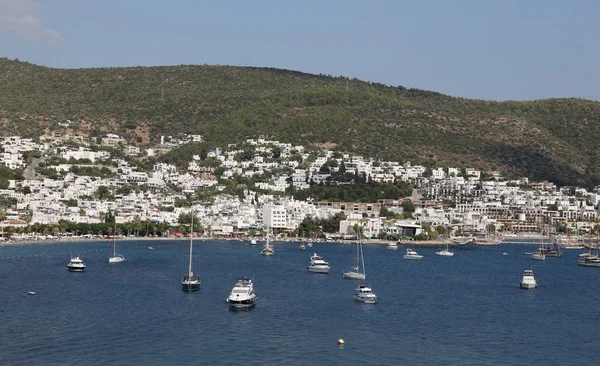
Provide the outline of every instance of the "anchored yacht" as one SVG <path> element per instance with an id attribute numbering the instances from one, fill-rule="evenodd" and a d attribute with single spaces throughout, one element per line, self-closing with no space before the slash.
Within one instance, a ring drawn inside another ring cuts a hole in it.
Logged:
<path id="1" fill-rule="evenodd" d="M 368 286 L 364 285 L 360 285 L 356 288 L 356 292 L 354 296 L 355 300 L 370 304 L 372 304 L 376 303 L 378 299 L 376 295 L 372 292 L 372 289 Z"/>
<path id="2" fill-rule="evenodd" d="M 533 274 L 533 270 L 525 270 L 524 273 L 523 277 L 520 283 L 520 287 L 523 289 L 532 289 L 536 288 L 537 284 Z"/>
<path id="3" fill-rule="evenodd" d="M 85 270 L 86 266 L 86 265 L 78 256 L 74 257 L 71 257 L 70 261 L 67 265 L 68 270 L 74 272 L 81 272 Z"/>
<path id="4" fill-rule="evenodd" d="M 329 263 L 323 260 L 324 259 L 315 253 L 311 256 L 310 260 L 310 264 L 307 268 L 308 271 L 316 273 L 328 273 L 330 269 Z"/>
<path id="5" fill-rule="evenodd" d="M 256 303 L 256 295 L 254 292 L 253 285 L 253 281 L 245 277 L 241 278 L 238 278 L 234 287 L 226 300 L 232 308 L 248 308 L 254 306 Z"/>
<path id="6" fill-rule="evenodd" d="M 418 254 L 416 254 L 418 253 L 410 248 L 407 248 L 404 257 L 404 259 L 414 260 L 418 260 L 423 258 L 423 256 Z"/>

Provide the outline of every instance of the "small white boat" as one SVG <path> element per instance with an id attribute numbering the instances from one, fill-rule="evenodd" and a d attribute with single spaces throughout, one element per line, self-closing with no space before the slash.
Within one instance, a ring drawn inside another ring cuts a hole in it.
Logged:
<path id="1" fill-rule="evenodd" d="M 34 295 L 37 293 L 34 291 L 29 291 L 28 294 L 30 295 Z"/>
<path id="2" fill-rule="evenodd" d="M 398 245 L 394 242 L 390 243 L 386 246 L 387 251 L 388 250 L 396 251 L 398 249 Z"/>
<path id="3" fill-rule="evenodd" d="M 449 249 L 448 245 L 446 245 L 446 249 L 441 249 L 437 251 L 436 252 L 435 254 L 439 256 L 453 256 L 454 254 L 453 252 L 449 251 Z"/>
<path id="4" fill-rule="evenodd" d="M 312 248 L 313 246 L 312 242 L 308 242 L 306 246 L 309 248 Z"/>
<path id="5" fill-rule="evenodd" d="M 70 261 L 67 265 L 68 270 L 72 272 L 82 272 L 86 269 L 86 264 L 77 256 L 75 257 L 71 257 Z"/>
<path id="6" fill-rule="evenodd" d="M 253 282 L 249 279 L 245 277 L 241 278 L 238 278 L 235 285 L 226 300 L 232 308 L 248 308 L 254 306 L 256 303 L 256 295 L 253 288 Z"/>
<path id="7" fill-rule="evenodd" d="M 302 243 L 299 248 L 304 250 L 305 248 L 306 250 L 306 246 Z"/>
<path id="8" fill-rule="evenodd" d="M 404 259 L 415 260 L 419 260 L 423 258 L 423 256 L 418 254 L 413 250 L 411 248 L 407 248 L 406 253 L 405 251 Z"/>
<path id="9" fill-rule="evenodd" d="M 254 239 L 253 238 L 250 242 L 251 247 L 252 246 L 256 246 L 257 245 L 257 241 Z"/>
<path id="10" fill-rule="evenodd" d="M 325 274 L 329 272 L 330 268 L 329 263 L 323 260 L 324 259 L 315 253 L 311 256 L 310 260 L 310 264 L 307 268 L 308 271 L 316 273 L 321 273 Z"/>
<path id="11" fill-rule="evenodd" d="M 532 289 L 536 288 L 537 284 L 533 274 L 533 270 L 525 270 L 524 273 L 523 277 L 520 283 L 520 287 L 523 289 Z"/>
<path id="12" fill-rule="evenodd" d="M 377 302 L 378 298 L 377 297 L 372 291 L 372 289 L 368 286 L 364 285 L 360 285 L 356 288 L 356 292 L 354 296 L 355 300 L 369 304 L 373 304 Z"/>
<path id="13" fill-rule="evenodd" d="M 154 248 L 152 246 L 148 246 L 148 250 L 154 250 Z"/>

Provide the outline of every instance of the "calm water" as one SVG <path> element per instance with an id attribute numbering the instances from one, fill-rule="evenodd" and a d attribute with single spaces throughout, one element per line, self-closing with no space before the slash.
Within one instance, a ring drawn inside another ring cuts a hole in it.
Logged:
<path id="1" fill-rule="evenodd" d="M 549 258 L 543 262 L 533 261 L 523 253 L 536 249 L 530 245 L 504 245 L 469 251 L 456 251 L 452 258 L 434 256 L 434 249 L 418 249 L 425 257 L 420 262 L 402 259 L 404 248 L 392 253 L 383 246 L 366 246 L 367 281 L 382 300 L 374 306 L 353 301 L 354 281 L 341 279 L 341 272 L 353 262 L 353 246 L 340 244 L 317 244 L 312 248 L 330 262 L 332 269 L 329 275 L 312 274 L 305 271 L 312 249 L 300 250 L 297 243 L 276 244 L 274 257 L 259 256 L 260 247 L 246 246 L 239 242 L 202 242 L 194 247 L 198 255 L 197 272 L 202 280 L 201 292 L 188 294 L 180 290 L 180 280 L 186 269 L 187 242 L 183 241 L 120 242 L 129 263 L 109 264 L 107 260 L 110 243 L 104 242 L 8 246 L 0 247 L 0 364 L 202 364 L 211 365 L 356 364 L 377 365 L 430 364 L 523 365 L 596 364 L 597 337 L 600 324 L 598 312 L 600 269 L 576 266 L 577 251 L 569 250 L 562 258 Z M 225 299 L 238 276 L 254 277 L 259 304 L 251 311 L 229 311 Z M 78 254 L 88 263 L 85 273 L 71 273 L 65 268 L 71 253 Z M 524 269 L 533 269 L 539 286 L 536 290 L 520 290 L 519 283 Z M 345 339 L 346 347 L 337 347 L 337 338 Z M 26 295 L 27 291 L 37 291 L 35 296 Z"/>

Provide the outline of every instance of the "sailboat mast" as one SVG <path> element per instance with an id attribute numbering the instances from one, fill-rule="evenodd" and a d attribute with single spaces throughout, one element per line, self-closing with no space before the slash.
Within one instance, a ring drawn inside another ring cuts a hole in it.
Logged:
<path id="1" fill-rule="evenodd" d="M 116 256 L 116 220 L 115 218 L 113 233 L 113 251 L 112 255 L 113 257 Z"/>
<path id="2" fill-rule="evenodd" d="M 364 257 L 363 253 L 362 244 L 363 243 L 359 242 L 360 251 L 360 255 L 362 267 L 363 274 L 366 278 L 366 271 L 364 263 Z"/>
<path id="3" fill-rule="evenodd" d="M 193 235 L 193 220 L 194 216 L 192 211 L 191 219 L 190 232 L 190 244 L 189 263 L 188 276 L 189 276 L 191 280 L 192 273 L 192 255 Z"/>

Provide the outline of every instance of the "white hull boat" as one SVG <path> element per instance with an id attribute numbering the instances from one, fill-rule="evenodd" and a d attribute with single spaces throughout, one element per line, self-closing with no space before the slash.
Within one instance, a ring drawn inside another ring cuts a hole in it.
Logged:
<path id="1" fill-rule="evenodd" d="M 423 256 L 422 255 L 418 255 L 415 251 L 409 248 L 405 251 L 404 259 L 413 260 L 419 260 L 423 258 Z"/>
<path id="2" fill-rule="evenodd" d="M 346 279 L 359 280 L 363 280 L 366 278 L 366 274 L 364 262 L 364 257 L 362 247 L 362 242 L 358 239 L 356 247 L 356 255 L 354 259 L 353 267 L 352 267 L 347 271 L 343 272 L 342 277 Z"/>
<path id="3" fill-rule="evenodd" d="M 239 309 L 253 307 L 256 303 L 256 295 L 254 291 L 253 284 L 252 280 L 245 277 L 236 279 L 236 284 L 231 291 L 226 301 L 233 308 Z"/>
<path id="4" fill-rule="evenodd" d="M 533 289 L 537 287 L 537 283 L 533 275 L 533 271 L 531 270 L 525 270 L 523 277 L 520 283 L 520 288 L 525 289 Z"/>
<path id="5" fill-rule="evenodd" d="M 446 249 L 437 250 L 435 254 L 439 256 L 445 256 L 450 257 L 454 255 L 454 253 L 450 251 L 448 245 L 446 245 Z"/>
<path id="6" fill-rule="evenodd" d="M 71 257 L 70 261 L 67 265 L 68 270 L 72 272 L 82 272 L 86 269 L 86 264 L 77 256 L 75 257 Z"/>
<path id="7" fill-rule="evenodd" d="M 360 285 L 356 288 L 356 292 L 354 296 L 355 300 L 365 303 L 369 304 L 373 304 L 377 302 L 378 298 L 377 297 L 372 291 L 372 289 L 368 286 L 364 285 Z"/>
<path id="8" fill-rule="evenodd" d="M 391 243 L 386 246 L 387 251 L 388 250 L 390 250 L 394 251 L 398 250 L 398 245 L 395 243 Z"/>
<path id="9" fill-rule="evenodd" d="M 321 273 L 325 274 L 329 272 L 330 268 L 329 263 L 325 261 L 319 256 L 315 253 L 311 256 L 311 259 L 310 264 L 307 268 L 308 271 L 315 273 Z"/>

